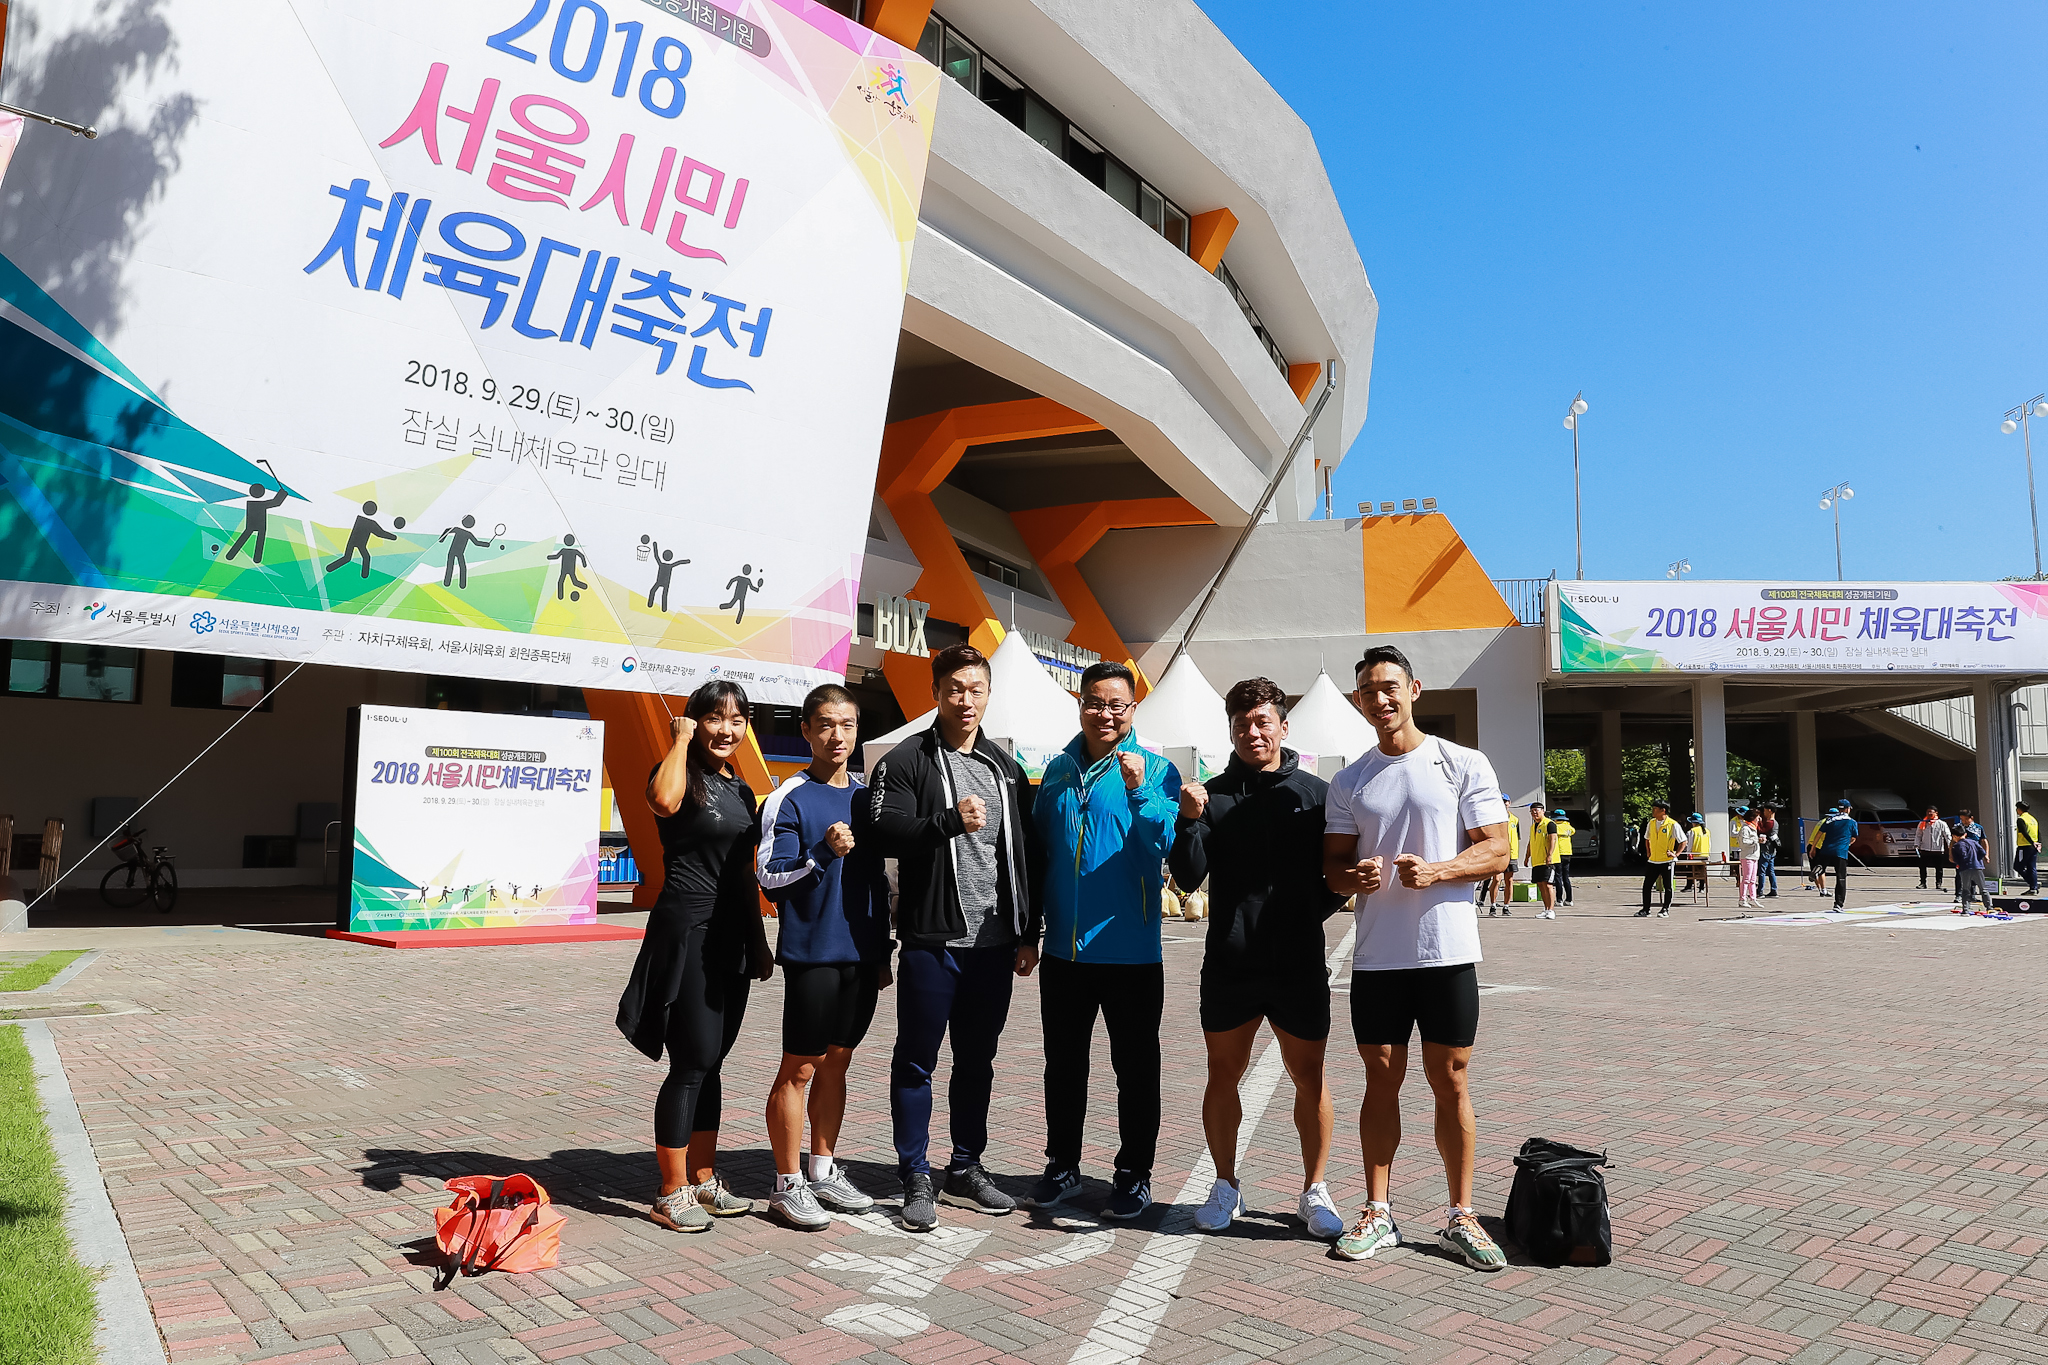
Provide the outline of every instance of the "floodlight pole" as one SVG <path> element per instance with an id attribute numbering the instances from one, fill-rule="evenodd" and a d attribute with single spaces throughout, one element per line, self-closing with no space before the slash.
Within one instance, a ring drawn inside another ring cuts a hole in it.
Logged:
<path id="1" fill-rule="evenodd" d="M 1324 384 L 1315 402 L 1275 471 L 1226 559 L 1214 578 L 1169 661 L 1169 669 L 1187 650 L 1219 592 L 1221 586 L 1242 552 L 1252 532 L 1259 523 L 1333 393 L 1336 361 L 1332 359 L 1324 362 Z"/>

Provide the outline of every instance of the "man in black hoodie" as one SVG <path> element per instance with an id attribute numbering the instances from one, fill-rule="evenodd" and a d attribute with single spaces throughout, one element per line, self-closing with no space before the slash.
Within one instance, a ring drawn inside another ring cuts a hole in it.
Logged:
<path id="1" fill-rule="evenodd" d="M 936 713 L 931 728 L 891 750 L 869 776 L 867 800 L 856 805 L 855 837 L 897 861 L 896 935 L 901 947 L 897 969 L 898 1032 L 891 1065 L 891 1113 L 904 1193 L 902 1216 L 905 1227 L 922 1232 L 936 1226 L 938 1201 L 999 1215 L 1013 1210 L 1016 1201 L 996 1187 L 980 1163 L 987 1144 L 994 1055 L 1007 1018 L 1014 976 L 1029 976 L 1037 964 L 1043 922 L 1034 892 L 1040 860 L 1031 818 L 1033 789 L 1017 762 L 980 732 L 993 681 L 989 663 L 979 650 L 964 643 L 941 650 L 932 660 Z M 949 1030 L 953 1057 L 949 1102 L 952 1153 L 940 1182 L 928 1164 L 933 1072 Z"/>
<path id="2" fill-rule="evenodd" d="M 1178 887 L 1189 892 L 1209 879 L 1211 914 L 1201 975 L 1200 1014 L 1209 1060 L 1202 1119 L 1217 1177 L 1209 1200 L 1194 1219 L 1203 1231 L 1222 1231 L 1245 1210 L 1236 1159 L 1241 1110 L 1238 1094 L 1262 1019 L 1270 1024 L 1296 1091 L 1294 1114 L 1304 1161 L 1304 1188 L 1298 1211 L 1312 1236 L 1335 1239 L 1345 1227 L 1323 1180 L 1333 1133 L 1333 1109 L 1322 1066 L 1330 1023 L 1330 997 L 1322 924 L 1345 903 L 1326 888 L 1320 870 L 1327 784 L 1298 766 L 1296 751 L 1284 748 L 1288 710 L 1284 691 L 1270 679 L 1254 678 L 1236 683 L 1224 697 L 1234 752 L 1225 772 L 1208 784 L 1182 783 L 1176 838 L 1168 861 Z"/>

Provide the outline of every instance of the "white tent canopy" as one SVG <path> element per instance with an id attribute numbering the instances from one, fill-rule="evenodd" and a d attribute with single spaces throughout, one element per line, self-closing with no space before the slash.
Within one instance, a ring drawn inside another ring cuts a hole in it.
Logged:
<path id="1" fill-rule="evenodd" d="M 989 660 L 992 677 L 989 706 L 981 730 L 994 741 L 1007 742 L 1021 765 L 1033 776 L 1040 775 L 1047 760 L 1071 741 L 1079 729 L 1076 700 L 1055 682 L 1030 649 L 1021 632 L 1010 631 Z M 868 771 L 897 744 L 922 733 L 934 723 L 936 711 L 928 711 L 895 730 L 867 741 L 862 747 L 864 763 Z"/>
<path id="2" fill-rule="evenodd" d="M 1301 753 L 1320 757 L 1341 756 L 1347 763 L 1358 758 L 1377 743 L 1377 734 L 1328 674 L 1322 672 L 1290 713 L 1287 745 Z"/>
<path id="3" fill-rule="evenodd" d="M 1182 773 L 1183 778 L 1203 780 L 1224 768 L 1231 751 L 1229 728 L 1222 697 L 1201 673 L 1190 656 L 1184 654 L 1171 663 L 1165 674 L 1138 707 L 1135 716 L 1136 734 L 1143 744 L 1163 749 L 1194 749 L 1201 770 L 1198 774 Z"/>

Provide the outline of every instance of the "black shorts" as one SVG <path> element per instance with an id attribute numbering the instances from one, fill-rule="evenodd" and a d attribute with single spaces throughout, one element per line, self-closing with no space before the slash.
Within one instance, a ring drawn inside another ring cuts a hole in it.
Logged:
<path id="1" fill-rule="evenodd" d="M 1304 1041 L 1325 1041 L 1331 1029 L 1330 994 L 1327 975 L 1318 961 L 1311 974 L 1260 974 L 1231 966 L 1219 969 L 1204 968 L 1200 981 L 1199 1015 L 1202 1031 L 1210 1033 L 1228 1032 L 1263 1017 L 1276 1029 Z"/>
<path id="2" fill-rule="evenodd" d="M 1361 1046 L 1406 1046 L 1418 1027 L 1423 1042 L 1453 1047 L 1470 1047 L 1475 1043 L 1479 1013 L 1479 997 L 1476 964 L 1353 972 L 1350 1003 L 1355 1041 Z"/>
<path id="3" fill-rule="evenodd" d="M 1531 870 L 1533 882 L 1537 884 L 1549 884 L 1553 879 L 1554 865 L 1550 864 L 1534 866 Z"/>
<path id="4" fill-rule="evenodd" d="M 829 1047 L 855 1048 L 862 1042 L 872 1022 L 877 1007 L 879 964 L 812 964 L 784 963 L 783 1051 L 791 1056 L 812 1057 L 824 1055 Z"/>

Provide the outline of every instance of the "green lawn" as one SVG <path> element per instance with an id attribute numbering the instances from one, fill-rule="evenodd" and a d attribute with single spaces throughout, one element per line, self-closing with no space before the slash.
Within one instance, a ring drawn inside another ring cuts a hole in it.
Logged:
<path id="1" fill-rule="evenodd" d="M 19 1028 L 0 1025 L 0 1365 L 88 1365 L 94 1358 L 95 1291 L 93 1275 L 75 1260 L 62 1220 L 66 1194 L 37 1097 L 32 1062 Z"/>
<path id="2" fill-rule="evenodd" d="M 22 961 L 0 960 L 0 992 L 13 992 L 34 990 L 46 984 L 87 950 L 67 950 L 47 953 L 38 958 Z"/>

